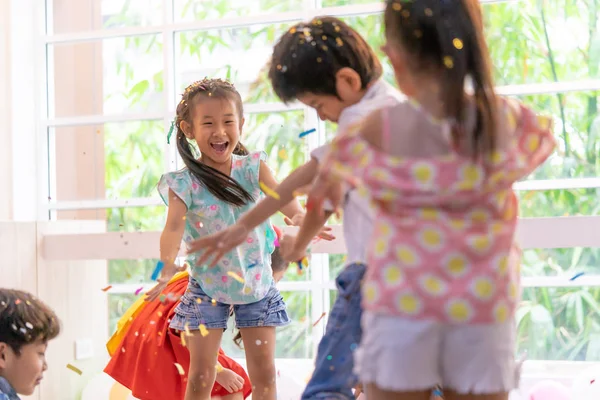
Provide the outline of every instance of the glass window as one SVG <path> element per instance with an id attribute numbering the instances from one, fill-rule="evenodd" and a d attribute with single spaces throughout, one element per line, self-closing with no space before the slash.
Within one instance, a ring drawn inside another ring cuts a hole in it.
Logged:
<path id="1" fill-rule="evenodd" d="M 285 1 L 271 0 L 218 0 L 214 1 L 202 0 L 174 0 L 175 12 L 175 19 L 177 22 L 184 21 L 194 21 L 210 19 L 216 19 L 251 16 L 251 15 L 273 13 L 278 12 L 301 11 L 307 3 L 303 0 L 289 0 Z"/>
<path id="2" fill-rule="evenodd" d="M 114 38 L 77 43 L 64 43 L 49 45 L 48 50 L 52 60 L 49 65 L 50 99 L 50 117 L 70 117 L 94 115 L 104 115 L 128 113 L 163 112 L 165 107 L 163 67 L 163 44 L 161 35 L 145 35 Z"/>
<path id="3" fill-rule="evenodd" d="M 158 25 L 162 23 L 164 11 L 162 7 L 162 0 L 48 0 L 48 34 L 62 34 L 95 30 Z"/>
<path id="4" fill-rule="evenodd" d="M 53 128 L 49 132 L 53 150 L 49 156 L 52 173 L 50 177 L 50 196 L 52 201 L 98 200 L 107 199 L 111 200 L 150 197 L 157 196 L 156 185 L 164 169 L 166 134 L 163 121 L 149 120 Z"/>

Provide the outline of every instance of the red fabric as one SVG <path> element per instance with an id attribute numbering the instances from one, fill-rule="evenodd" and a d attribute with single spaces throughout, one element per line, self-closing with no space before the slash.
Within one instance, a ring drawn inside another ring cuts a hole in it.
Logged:
<path id="1" fill-rule="evenodd" d="M 123 340 L 109 362 L 104 371 L 114 379 L 132 391 L 133 396 L 142 400 L 184 399 L 189 367 L 189 352 L 181 343 L 179 335 L 169 328 L 169 322 L 173 315 L 177 301 L 165 300 L 164 304 L 157 299 L 144 307 L 140 313 L 133 321 Z M 242 390 L 245 399 L 252 393 L 251 384 L 248 376 L 243 367 L 227 356 L 219 348 L 218 360 L 224 368 L 232 370 L 244 379 L 244 386 Z M 179 298 L 186 290 L 188 281 L 186 277 L 167 285 L 166 293 L 172 293 Z M 215 381 L 211 396 L 223 396 L 231 394 Z M 185 371 L 185 375 L 180 375 L 175 363 L 180 364 Z"/>

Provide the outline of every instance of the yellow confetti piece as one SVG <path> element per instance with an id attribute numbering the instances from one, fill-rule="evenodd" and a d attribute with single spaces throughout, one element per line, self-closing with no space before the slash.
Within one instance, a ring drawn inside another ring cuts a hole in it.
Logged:
<path id="1" fill-rule="evenodd" d="M 210 333 L 204 324 L 200 324 L 199 327 L 200 332 L 203 337 L 205 337 Z"/>
<path id="2" fill-rule="evenodd" d="M 201 304 L 202 302 L 203 301 L 199 298 L 196 299 L 197 304 Z"/>
<path id="3" fill-rule="evenodd" d="M 213 306 L 216 306 L 216 300 L 215 299 L 211 299 L 211 302 Z"/>
<path id="4" fill-rule="evenodd" d="M 185 372 L 183 368 L 180 364 L 176 363 L 174 363 L 174 364 L 177 369 L 179 374 L 183 376 L 184 374 L 185 376 Z"/>
<path id="5" fill-rule="evenodd" d="M 243 284 L 245 282 L 244 279 L 234 272 L 232 271 L 228 271 L 228 275 L 233 278 L 239 282 Z"/>
<path id="6" fill-rule="evenodd" d="M 453 40 L 453 44 L 455 48 L 459 50 L 463 49 L 463 41 L 458 38 L 454 38 Z"/>
<path id="7" fill-rule="evenodd" d="M 280 197 L 278 193 L 267 186 L 262 182 L 259 183 L 260 188 L 265 194 L 274 198 L 279 201 Z"/>
<path id="8" fill-rule="evenodd" d="M 82 375 L 82 371 L 78 368 L 74 366 L 71 364 L 67 364 L 67 368 L 80 375 Z"/>
<path id="9" fill-rule="evenodd" d="M 279 150 L 278 155 L 280 159 L 284 160 L 288 159 L 286 150 L 283 148 Z"/>
<path id="10" fill-rule="evenodd" d="M 183 332 L 180 336 L 182 346 L 185 347 L 187 347 L 186 339 L 186 335 L 187 336 L 185 332 Z"/>
<path id="11" fill-rule="evenodd" d="M 443 58 L 443 62 L 446 68 L 451 69 L 455 66 L 454 65 L 453 58 L 450 56 L 444 56 Z"/>
<path id="12" fill-rule="evenodd" d="M 223 371 L 225 369 L 219 364 L 218 364 L 214 367 L 216 368 L 216 372 L 219 373 Z"/>

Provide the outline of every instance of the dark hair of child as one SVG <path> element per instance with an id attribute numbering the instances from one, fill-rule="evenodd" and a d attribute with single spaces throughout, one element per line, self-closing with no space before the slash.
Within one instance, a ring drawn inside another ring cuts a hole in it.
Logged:
<path id="1" fill-rule="evenodd" d="M 18 356 L 23 346 L 33 343 L 39 340 L 46 342 L 57 337 L 60 331 L 60 325 L 57 317 L 52 310 L 38 299 L 29 293 L 18 290 L 0 288 L 0 342 L 6 343 Z"/>
<path id="2" fill-rule="evenodd" d="M 441 74 L 440 80 L 442 84 L 441 100 L 445 108 L 445 114 L 454 121 L 453 137 L 455 145 L 470 144 L 473 155 L 483 154 L 493 151 L 495 142 L 497 115 L 497 99 L 495 94 L 489 52 L 483 32 L 483 22 L 481 6 L 479 0 L 422 0 L 416 1 L 388 0 L 384 15 L 386 37 L 389 43 L 399 45 L 407 52 L 413 65 L 409 65 L 413 71 Z M 465 92 L 465 84 L 468 80 L 472 86 L 474 103 L 477 109 L 476 125 L 471 137 L 464 137 L 465 108 L 469 99 Z"/>
<path id="3" fill-rule="evenodd" d="M 339 97 L 336 88 L 336 73 L 343 68 L 351 68 L 361 77 L 362 89 L 366 89 L 369 84 L 382 76 L 383 70 L 380 62 L 372 49 L 362 36 L 341 20 L 333 17 L 324 16 L 313 19 L 310 23 L 299 23 L 292 27 L 279 40 L 274 48 L 268 75 L 275 93 L 282 101 L 286 103 L 297 99 L 299 95 L 307 93 L 319 95 L 329 95 Z"/>
<path id="4" fill-rule="evenodd" d="M 280 254 L 279 248 L 277 246 L 271 255 L 271 262 L 273 274 L 283 271 L 287 266 L 287 265 L 283 259 Z M 242 339 L 241 332 L 238 331 L 233 340 L 236 345 L 240 348 L 242 348 Z"/>
<path id="5" fill-rule="evenodd" d="M 243 104 L 240 94 L 230 82 L 219 79 L 206 79 L 195 82 L 186 88 L 176 110 L 176 118 L 174 122 L 176 133 L 178 151 L 187 168 L 198 181 L 217 198 L 235 206 L 241 206 L 255 200 L 251 194 L 246 190 L 233 178 L 197 160 L 197 151 L 185 135 L 180 125 L 183 120 L 192 125 L 194 102 L 201 96 L 206 98 L 223 99 L 231 101 L 235 104 L 240 122 L 243 117 Z M 232 153 L 238 155 L 247 155 L 248 151 L 240 141 Z"/>

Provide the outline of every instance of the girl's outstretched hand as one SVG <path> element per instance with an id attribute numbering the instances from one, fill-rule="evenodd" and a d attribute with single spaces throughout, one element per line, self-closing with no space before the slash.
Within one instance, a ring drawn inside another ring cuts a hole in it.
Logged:
<path id="1" fill-rule="evenodd" d="M 174 275 L 179 272 L 185 271 L 187 265 L 178 266 L 173 263 L 169 263 L 164 266 L 160 276 L 157 280 L 158 283 L 152 289 L 146 293 L 145 301 L 153 301 L 160 296 L 160 295 Z"/>
<path id="2" fill-rule="evenodd" d="M 244 242 L 248 235 L 249 231 L 244 225 L 236 223 L 217 233 L 203 237 L 189 243 L 187 247 L 187 253 L 190 254 L 202 251 L 202 254 L 195 265 L 204 265 L 208 260 L 212 258 L 210 265 L 211 268 L 215 266 L 222 257 L 227 253 Z"/>

